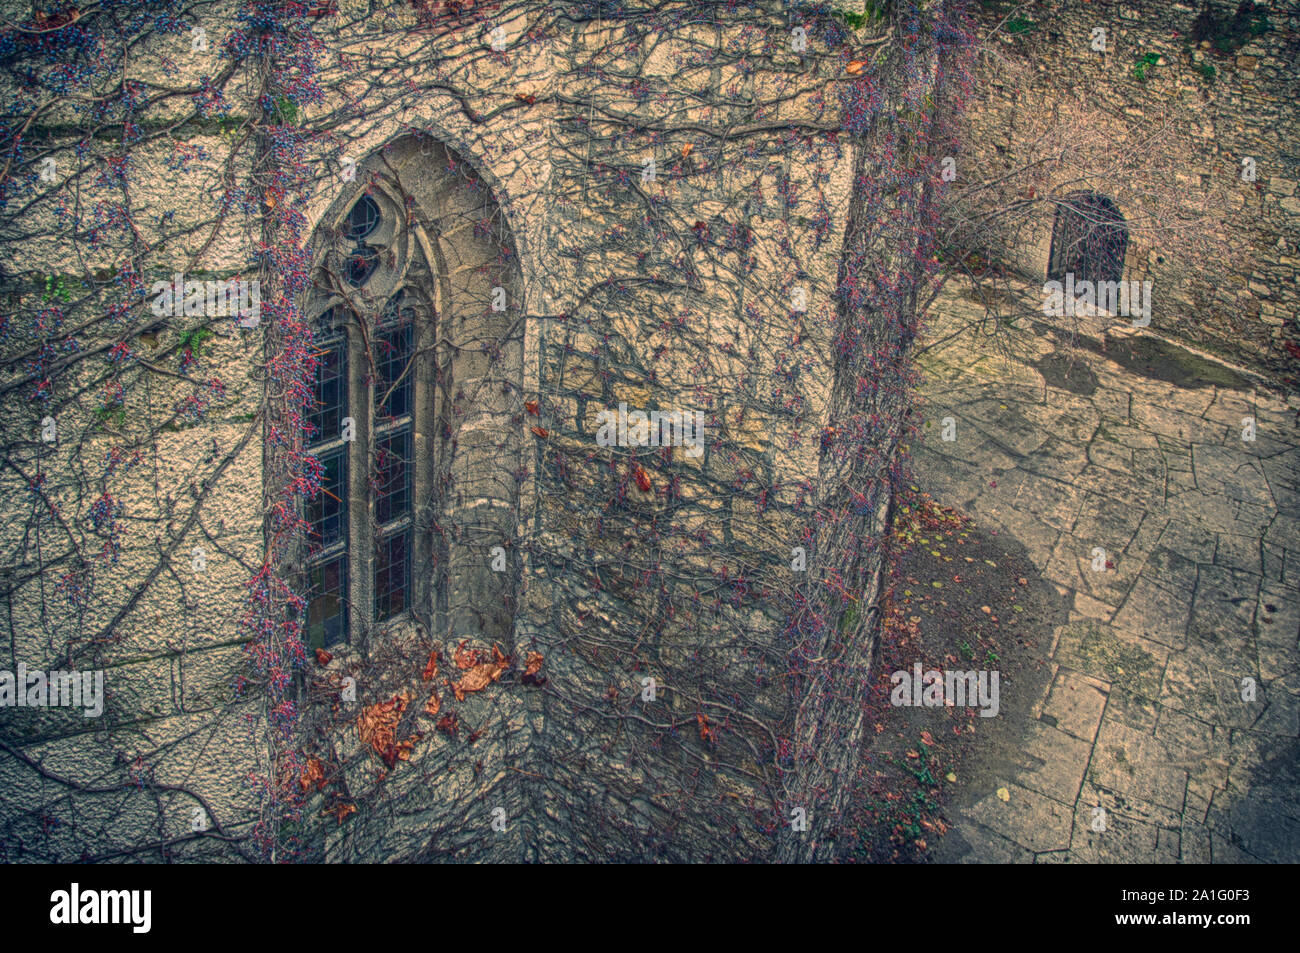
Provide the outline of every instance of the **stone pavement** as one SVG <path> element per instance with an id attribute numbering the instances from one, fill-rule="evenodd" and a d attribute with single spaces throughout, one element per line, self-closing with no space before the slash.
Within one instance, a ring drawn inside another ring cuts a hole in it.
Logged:
<path id="1" fill-rule="evenodd" d="M 1102 331 L 1110 322 L 1085 318 L 1079 339 L 1034 319 L 1020 319 L 1010 331 L 1014 358 L 967 332 L 922 354 L 925 428 L 914 461 L 921 488 L 974 517 L 981 528 L 1014 536 L 1071 607 L 1069 621 L 1052 632 L 1045 691 L 1026 709 L 1017 760 L 1003 776 L 974 778 L 963 802 L 950 811 L 954 825 L 933 856 L 944 862 L 1295 862 L 1300 860 L 1300 437 L 1296 421 L 1299 401 L 1147 337 L 1144 360 L 1127 359 Z M 928 338 L 935 342 L 985 310 L 963 297 L 948 294 L 936 306 Z M 1254 441 L 1242 439 L 1247 417 L 1254 418 Z M 943 440 L 943 418 L 955 426 Z"/>

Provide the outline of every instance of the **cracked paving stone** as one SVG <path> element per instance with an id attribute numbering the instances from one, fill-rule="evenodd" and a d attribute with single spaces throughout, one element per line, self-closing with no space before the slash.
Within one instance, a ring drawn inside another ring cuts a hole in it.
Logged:
<path id="1" fill-rule="evenodd" d="M 1106 703 L 1107 693 L 1097 681 L 1063 668 L 1058 671 L 1040 719 L 1077 738 L 1087 741 L 1094 739 Z"/>
<path id="2" fill-rule="evenodd" d="M 1113 623 L 1116 627 L 1175 649 L 1183 649 L 1186 644 L 1186 633 L 1192 605 L 1187 592 L 1180 589 L 1172 590 L 1156 581 L 1145 571 L 1138 579 L 1124 604 L 1115 615 Z"/>
<path id="3" fill-rule="evenodd" d="M 1078 795 L 1088 761 L 1092 743 L 1073 737 L 1042 721 L 1030 722 L 1019 756 L 1020 766 L 1014 780 L 1025 787 L 1064 803 L 1072 803 Z"/>
<path id="4" fill-rule="evenodd" d="M 1098 735 L 1087 777 L 1089 783 L 1133 798 L 1147 800 L 1156 805 L 1178 812 L 1182 811 L 1188 773 L 1186 769 L 1175 766 L 1167 748 L 1153 736 L 1109 719 L 1104 719 Z"/>
<path id="5" fill-rule="evenodd" d="M 1093 677 L 1106 681 L 1114 688 L 1121 688 L 1154 700 L 1159 698 L 1163 673 L 1169 657 L 1168 648 L 1152 641 L 1118 631 L 1112 627 L 1089 621 L 1069 623 L 1060 628 L 1056 661 Z"/>
<path id="6" fill-rule="evenodd" d="M 1072 811 L 1067 805 L 1013 783 L 1006 785 L 1010 793 L 1009 801 L 1003 802 L 993 792 L 962 813 L 1030 851 L 1064 850 L 1068 848 L 1072 823 Z"/>

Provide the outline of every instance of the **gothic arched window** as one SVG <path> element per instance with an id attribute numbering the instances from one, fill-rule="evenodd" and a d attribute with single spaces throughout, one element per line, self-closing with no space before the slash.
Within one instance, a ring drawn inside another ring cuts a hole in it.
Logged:
<path id="1" fill-rule="evenodd" d="M 500 214 L 480 184 L 467 184 L 445 147 L 430 148 L 428 140 L 409 140 L 375 160 L 358 169 L 356 185 L 318 229 L 322 246 L 311 299 L 317 371 L 306 444 L 324 468 L 323 490 L 306 507 L 307 536 L 303 560 L 308 597 L 307 640 L 313 648 L 345 642 L 407 614 L 447 637 L 478 636 L 506 641 L 513 616 L 513 574 L 490 570 L 492 547 L 508 545 L 516 522 L 520 439 L 508 422 L 518 412 L 523 340 L 517 321 L 491 305 L 517 286 L 516 266 L 505 237 L 481 226 Z"/>

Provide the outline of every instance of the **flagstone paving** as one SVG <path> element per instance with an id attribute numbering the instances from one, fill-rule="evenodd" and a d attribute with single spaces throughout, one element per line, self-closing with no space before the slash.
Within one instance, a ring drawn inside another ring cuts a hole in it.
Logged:
<path id="1" fill-rule="evenodd" d="M 1241 375 L 1151 341 L 1146 363 L 1128 358 L 1098 318 L 1078 336 L 1023 318 L 1010 333 L 1015 356 L 968 332 L 922 353 L 925 427 L 913 459 L 922 488 L 1023 544 L 1041 573 L 1071 604 L 1070 620 L 1053 631 L 1046 690 L 1025 709 L 1021 766 L 1005 776 L 979 778 L 933 856 L 944 862 L 1297 862 L 1300 853 L 1300 398 L 1272 391 Z M 929 338 L 937 342 L 984 309 L 955 295 L 940 300 Z M 1254 440 L 1246 437 L 1244 418 L 1254 418 Z"/>

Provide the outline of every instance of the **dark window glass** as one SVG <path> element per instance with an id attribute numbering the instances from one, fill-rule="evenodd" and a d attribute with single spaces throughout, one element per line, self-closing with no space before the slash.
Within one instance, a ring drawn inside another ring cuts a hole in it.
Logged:
<path id="1" fill-rule="evenodd" d="M 314 391 L 315 405 L 309 417 L 309 422 L 313 428 L 308 437 L 309 446 L 338 439 L 342 431 L 342 421 L 347 415 L 346 351 L 343 342 L 334 341 L 317 355 L 317 369 Z"/>
<path id="2" fill-rule="evenodd" d="M 359 244 L 348 255 L 345 268 L 345 280 L 353 287 L 358 288 L 368 280 L 378 266 L 379 256 L 377 249 L 367 245 Z"/>
<path id="3" fill-rule="evenodd" d="M 377 441 L 375 490 L 376 498 L 376 519 L 381 525 L 404 516 L 408 512 L 410 501 L 410 483 L 411 433 L 408 427 L 379 436 Z"/>
<path id="4" fill-rule="evenodd" d="M 375 580 L 376 619 L 381 622 L 404 611 L 407 607 L 409 576 L 410 529 L 384 536 L 378 543 Z"/>
<path id="5" fill-rule="evenodd" d="M 376 383 L 376 412 L 381 418 L 396 419 L 411 413 L 413 392 L 412 375 L 407 372 L 413 348 L 413 329 L 409 321 L 377 331 L 375 344 L 378 379 Z"/>
<path id="6" fill-rule="evenodd" d="M 309 599 L 307 615 L 307 635 L 310 649 L 326 647 L 346 640 L 347 615 L 344 601 L 346 588 L 346 553 L 309 568 Z"/>
<path id="7" fill-rule="evenodd" d="M 1128 236 L 1123 217 L 1110 199 L 1096 193 L 1074 193 L 1058 206 L 1054 225 L 1048 272 L 1048 281 L 1064 281 L 1066 273 L 1073 273 L 1076 281 L 1121 281 Z"/>
<path id="8" fill-rule="evenodd" d="M 344 449 L 330 454 L 321 454 L 319 458 L 324 468 L 321 489 L 306 505 L 306 518 L 309 525 L 308 542 L 313 551 L 328 547 L 342 540 L 346 529 L 346 470 Z"/>
<path id="9" fill-rule="evenodd" d="M 378 226 L 381 216 L 380 210 L 376 202 L 368 195 L 363 197 L 352 207 L 348 215 L 347 234 L 349 238 L 358 241 L 365 238 Z"/>

